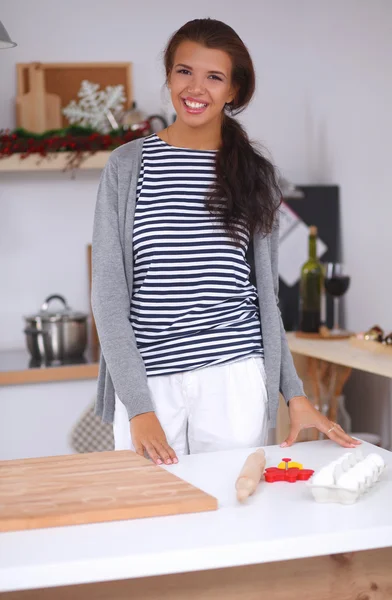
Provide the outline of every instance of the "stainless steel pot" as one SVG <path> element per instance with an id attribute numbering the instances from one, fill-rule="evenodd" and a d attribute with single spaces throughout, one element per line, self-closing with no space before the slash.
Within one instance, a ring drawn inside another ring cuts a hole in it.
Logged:
<path id="1" fill-rule="evenodd" d="M 87 341 L 87 321 L 88 315 L 71 309 L 63 296 L 55 294 L 48 297 L 42 305 L 39 313 L 24 317 L 26 322 L 25 334 L 28 349 L 33 359 L 39 361 L 49 363 L 67 361 L 74 358 L 80 358 L 86 349 Z M 49 304 L 54 300 L 59 300 L 64 307 L 58 310 L 49 310 Z"/>

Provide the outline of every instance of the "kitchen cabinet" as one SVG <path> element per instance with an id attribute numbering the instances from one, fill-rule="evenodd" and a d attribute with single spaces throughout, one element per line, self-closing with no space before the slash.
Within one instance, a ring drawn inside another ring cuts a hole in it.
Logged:
<path id="1" fill-rule="evenodd" d="M 2 414 L 0 422 L 0 460 L 19 459 L 73 453 L 73 449 L 70 442 L 70 432 L 90 405 L 95 401 L 96 389 L 96 380 L 98 376 L 98 364 L 88 352 L 85 356 L 86 362 L 77 364 L 61 365 L 49 367 L 30 367 L 30 356 L 26 349 L 0 351 L 0 403 Z"/>
<path id="2" fill-rule="evenodd" d="M 86 352 L 83 358 L 79 362 L 75 362 L 44 367 L 35 365 L 31 360 L 30 356 L 26 350 L 14 350 L 0 351 L 0 386 L 67 381 L 94 379 L 98 378 L 98 362 L 96 353 Z"/>
<path id="3" fill-rule="evenodd" d="M 362 449 L 365 455 L 374 451 L 382 455 L 388 465 L 379 482 L 353 506 L 315 503 L 305 482 L 260 484 L 255 494 L 244 504 L 237 504 L 234 484 L 249 449 L 181 457 L 179 464 L 164 468 L 218 499 L 219 509 L 214 512 L 140 519 L 87 525 L 0 534 L 0 600 L 30 600 L 99 598 L 112 600 L 169 598 L 173 600 L 220 599 L 284 598 L 288 600 L 323 598 L 346 599 L 349 588 L 351 597 L 373 597 L 376 590 L 380 598 L 387 598 L 392 588 L 392 514 L 390 507 L 392 488 L 392 453 L 364 443 Z M 304 467 L 316 469 L 342 455 L 345 450 L 328 440 L 298 444 L 284 450 L 277 446 L 266 446 L 267 466 L 277 465 L 284 455 L 303 463 Z"/>
<path id="4" fill-rule="evenodd" d="M 97 384 L 95 379 L 87 379 L 16 385 L 0 386 L 0 405 L 1 409 L 0 428 L 0 460 L 9 460 L 73 454 L 75 451 L 72 440 L 72 432 L 83 416 L 95 401 Z"/>

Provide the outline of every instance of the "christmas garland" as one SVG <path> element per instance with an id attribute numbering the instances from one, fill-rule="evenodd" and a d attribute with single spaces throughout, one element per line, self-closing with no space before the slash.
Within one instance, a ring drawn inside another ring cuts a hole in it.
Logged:
<path id="1" fill-rule="evenodd" d="M 51 158 L 62 152 L 68 152 L 65 170 L 78 168 L 87 157 L 99 151 L 109 151 L 123 144 L 146 135 L 150 134 L 150 124 L 146 120 L 136 131 L 118 129 L 106 134 L 101 133 L 90 128 L 78 126 L 71 126 L 64 129 L 47 131 L 41 134 L 32 133 L 23 129 L 18 129 L 11 131 L 0 130 L 0 160 L 15 154 L 19 154 L 21 160 L 33 155 L 37 155 L 38 159 L 37 165 L 43 158 Z"/>

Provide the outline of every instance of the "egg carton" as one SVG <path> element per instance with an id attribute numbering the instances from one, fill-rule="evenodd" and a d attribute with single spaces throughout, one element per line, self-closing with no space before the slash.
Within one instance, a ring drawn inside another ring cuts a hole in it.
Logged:
<path id="1" fill-rule="evenodd" d="M 361 495 L 365 493 L 376 484 L 386 466 L 383 458 L 378 454 L 372 453 L 364 457 L 361 451 L 357 450 L 356 452 L 350 453 L 346 453 L 338 459 L 329 463 L 313 475 L 313 476 L 308 482 L 309 487 L 315 500 L 321 503 L 330 503 L 353 504 L 358 500 Z"/>

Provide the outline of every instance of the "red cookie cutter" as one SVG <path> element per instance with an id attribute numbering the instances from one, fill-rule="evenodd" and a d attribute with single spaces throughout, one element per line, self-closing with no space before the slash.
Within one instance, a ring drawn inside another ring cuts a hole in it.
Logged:
<path id="1" fill-rule="evenodd" d="M 294 467 L 288 467 L 288 463 L 292 460 L 289 458 L 283 458 L 281 461 L 286 463 L 286 468 L 284 469 L 276 467 L 270 467 L 265 469 L 264 477 L 266 482 L 271 483 L 277 482 L 284 481 L 291 483 L 295 483 L 297 481 L 305 481 L 309 479 L 313 474 L 315 470 L 307 469 L 301 469 Z"/>

